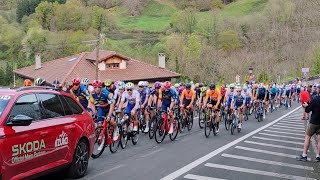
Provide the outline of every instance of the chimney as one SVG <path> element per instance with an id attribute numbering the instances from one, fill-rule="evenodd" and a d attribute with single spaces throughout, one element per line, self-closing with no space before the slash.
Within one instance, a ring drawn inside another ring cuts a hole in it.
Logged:
<path id="1" fill-rule="evenodd" d="M 159 58 L 159 67 L 164 68 L 165 68 L 165 54 L 164 53 L 160 53 L 158 54 Z"/>
<path id="2" fill-rule="evenodd" d="M 42 68 L 41 67 L 41 55 L 37 53 L 35 56 L 35 70 Z"/>

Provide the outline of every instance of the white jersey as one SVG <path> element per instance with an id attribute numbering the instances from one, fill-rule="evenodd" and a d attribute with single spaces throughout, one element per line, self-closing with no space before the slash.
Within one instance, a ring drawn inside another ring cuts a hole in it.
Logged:
<path id="1" fill-rule="evenodd" d="M 95 89 L 94 88 L 92 85 L 88 85 L 88 91 L 91 92 Z"/>
<path id="2" fill-rule="evenodd" d="M 231 98 L 232 98 L 236 95 L 237 95 L 236 91 L 234 90 L 232 93 L 230 89 L 228 89 L 225 96 Z"/>
<path id="3" fill-rule="evenodd" d="M 140 98 L 140 93 L 138 91 L 134 90 L 132 91 L 132 95 L 129 95 L 129 94 L 126 90 L 122 95 L 121 101 L 125 101 L 127 98 L 128 104 L 129 104 L 133 105 L 134 103 L 136 108 L 140 107 L 139 106 Z"/>

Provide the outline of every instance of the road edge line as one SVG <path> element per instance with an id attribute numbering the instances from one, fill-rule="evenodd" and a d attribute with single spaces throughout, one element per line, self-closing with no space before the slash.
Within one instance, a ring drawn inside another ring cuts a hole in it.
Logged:
<path id="1" fill-rule="evenodd" d="M 271 122 L 237 139 L 217 149 L 198 159 L 181 168 L 166 176 L 160 179 L 161 180 L 173 180 L 176 178 L 177 178 L 191 170 L 201 164 L 229 148 L 248 138 L 253 135 L 271 126 L 289 115 L 293 113 L 301 108 L 301 106 L 299 106 L 286 114 Z"/>

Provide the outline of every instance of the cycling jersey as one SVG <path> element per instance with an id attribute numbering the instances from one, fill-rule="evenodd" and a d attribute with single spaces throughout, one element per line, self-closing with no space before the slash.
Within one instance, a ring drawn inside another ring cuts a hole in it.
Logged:
<path id="1" fill-rule="evenodd" d="M 150 88 L 145 88 L 142 90 L 138 90 L 139 94 L 140 92 L 140 96 L 141 104 L 143 104 L 144 103 L 146 99 L 148 99 L 151 93 L 150 90 Z"/>
<path id="2" fill-rule="evenodd" d="M 171 102 L 174 102 L 177 98 L 176 92 L 172 89 L 171 88 L 168 90 L 162 90 L 162 92 L 159 96 L 159 100 L 160 98 L 162 102 L 162 111 L 167 111 L 167 108 L 170 107 Z"/>
<path id="3" fill-rule="evenodd" d="M 139 107 L 140 97 L 140 93 L 138 91 L 134 90 L 133 92 L 132 90 L 132 95 L 131 95 L 126 91 L 122 94 L 121 101 L 123 101 L 127 100 L 128 102 L 127 106 L 126 107 L 126 113 L 129 114 L 130 114 L 133 108 L 138 109 Z"/>
<path id="4" fill-rule="evenodd" d="M 257 99 L 260 100 L 264 100 L 264 98 L 267 94 L 267 90 L 263 87 L 264 88 L 258 88 L 256 92 L 257 96 Z"/>
<path id="5" fill-rule="evenodd" d="M 191 103 L 192 99 L 195 99 L 195 94 L 196 94 L 194 90 L 189 90 L 189 91 L 186 89 L 182 91 L 181 98 L 183 101 L 184 106 L 187 106 Z"/>
<path id="6" fill-rule="evenodd" d="M 245 91 L 247 92 L 243 91 L 243 93 L 242 93 L 245 99 L 246 105 L 250 104 L 251 102 L 251 98 L 252 96 L 250 91 Z"/>
<path id="7" fill-rule="evenodd" d="M 232 101 L 234 104 L 234 108 L 241 107 L 245 102 L 245 97 L 242 95 L 238 96 L 240 95 L 235 95 L 232 100 Z"/>
<path id="8" fill-rule="evenodd" d="M 270 90 L 271 99 L 275 99 L 273 98 L 278 95 L 279 91 L 276 87 L 272 87 Z"/>
<path id="9" fill-rule="evenodd" d="M 79 99 L 80 104 L 85 108 L 87 108 L 89 99 L 90 99 L 90 94 L 86 86 L 82 85 L 81 84 L 77 90 L 73 87 L 70 89 L 70 93 L 75 97 Z"/>
<path id="10" fill-rule="evenodd" d="M 217 89 L 213 90 L 207 90 L 206 95 L 206 99 L 210 99 L 209 98 L 213 101 L 217 101 L 221 99 L 221 94 L 219 90 Z"/>
<path id="11" fill-rule="evenodd" d="M 226 107 L 230 107 L 231 105 L 232 100 L 235 95 L 238 94 L 234 91 L 229 90 L 226 92 L 226 96 L 228 97 L 226 104 Z"/>
<path id="12" fill-rule="evenodd" d="M 101 89 L 101 93 L 99 94 L 95 93 L 95 91 L 92 91 L 90 97 L 90 102 L 94 104 L 95 104 L 96 101 L 99 106 L 103 108 L 104 108 L 114 103 L 113 94 L 109 92 L 109 91 L 105 89 Z"/>

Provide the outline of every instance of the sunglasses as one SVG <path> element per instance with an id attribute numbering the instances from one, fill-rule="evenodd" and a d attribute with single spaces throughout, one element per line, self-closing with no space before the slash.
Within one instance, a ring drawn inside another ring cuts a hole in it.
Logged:
<path id="1" fill-rule="evenodd" d="M 77 84 L 73 84 L 73 86 L 79 86 L 80 84 L 81 83 Z"/>
<path id="2" fill-rule="evenodd" d="M 230 87 L 230 89 L 234 89 L 234 87 Z"/>
<path id="3" fill-rule="evenodd" d="M 215 88 L 210 88 L 210 90 L 215 90 Z"/>
<path id="4" fill-rule="evenodd" d="M 156 87 L 155 89 L 160 89 L 160 87 Z"/>
<path id="5" fill-rule="evenodd" d="M 139 88 L 144 88 L 144 86 L 139 86 Z"/>
<path id="6" fill-rule="evenodd" d="M 239 89 L 237 92 L 241 92 Z"/>
<path id="7" fill-rule="evenodd" d="M 132 91 L 132 89 L 127 89 L 127 91 Z"/>
<path id="8" fill-rule="evenodd" d="M 96 88 L 102 88 L 100 87 L 93 87 Z"/>

